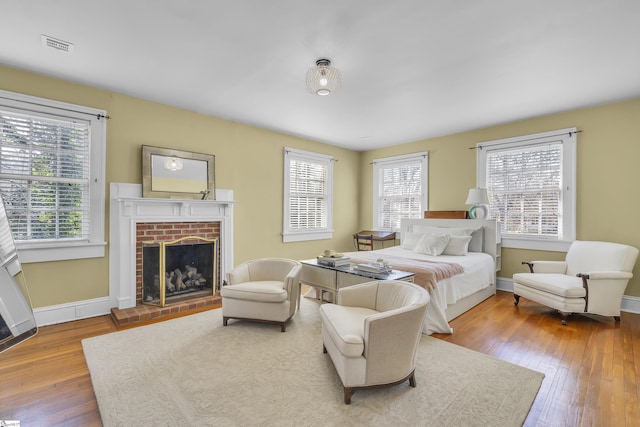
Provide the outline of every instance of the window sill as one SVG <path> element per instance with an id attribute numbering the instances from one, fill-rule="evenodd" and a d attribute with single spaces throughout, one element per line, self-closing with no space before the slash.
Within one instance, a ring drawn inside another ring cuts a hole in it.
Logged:
<path id="1" fill-rule="evenodd" d="M 21 263 L 30 263 L 82 259 L 104 257 L 106 242 L 94 243 L 89 243 L 83 242 L 81 243 L 57 244 L 46 245 L 42 244 L 38 245 L 30 244 L 16 244 L 19 258 Z"/>
<path id="2" fill-rule="evenodd" d="M 537 250 L 559 252 L 567 252 L 573 241 L 553 241 L 545 240 L 523 239 L 513 238 L 502 236 L 501 240 L 502 248 L 513 248 L 533 250 Z"/>
<path id="3" fill-rule="evenodd" d="M 319 232 L 312 232 L 290 233 L 283 233 L 283 243 L 303 241 L 318 240 L 331 239 L 333 236 L 333 231 L 323 231 Z"/>

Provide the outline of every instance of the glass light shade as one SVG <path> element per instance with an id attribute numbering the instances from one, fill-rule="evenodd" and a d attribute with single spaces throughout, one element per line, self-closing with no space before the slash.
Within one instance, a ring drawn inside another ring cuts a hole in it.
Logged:
<path id="1" fill-rule="evenodd" d="M 308 70 L 306 77 L 306 84 L 309 91 L 311 93 L 323 96 L 329 95 L 339 88 L 341 84 L 341 72 L 335 68 L 330 66 L 330 60 L 324 59 L 320 59 L 316 61 L 317 65 Z"/>
<path id="2" fill-rule="evenodd" d="M 178 158 L 172 157 L 168 157 L 164 163 L 164 167 L 169 170 L 173 171 L 177 171 L 182 169 L 183 167 L 183 161 Z"/>

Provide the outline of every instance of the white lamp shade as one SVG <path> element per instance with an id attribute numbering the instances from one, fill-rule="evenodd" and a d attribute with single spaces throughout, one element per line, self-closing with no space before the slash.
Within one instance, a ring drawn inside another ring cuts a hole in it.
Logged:
<path id="1" fill-rule="evenodd" d="M 489 202 L 488 195 L 486 188 L 474 188 L 469 190 L 468 196 L 465 203 L 468 205 L 473 205 L 469 212 L 469 217 L 473 219 L 483 219 L 487 216 L 488 210 L 486 206 Z"/>
<path id="2" fill-rule="evenodd" d="M 465 204 L 470 205 L 488 204 L 489 202 L 488 196 L 486 188 L 474 188 L 469 190 L 468 196 Z"/>

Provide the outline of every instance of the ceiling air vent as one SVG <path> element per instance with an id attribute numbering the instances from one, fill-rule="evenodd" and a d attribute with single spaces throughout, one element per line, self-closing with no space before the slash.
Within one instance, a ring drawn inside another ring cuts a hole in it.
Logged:
<path id="1" fill-rule="evenodd" d="M 44 35 L 41 35 L 41 41 L 44 46 L 68 53 L 73 53 L 74 44 Z"/>

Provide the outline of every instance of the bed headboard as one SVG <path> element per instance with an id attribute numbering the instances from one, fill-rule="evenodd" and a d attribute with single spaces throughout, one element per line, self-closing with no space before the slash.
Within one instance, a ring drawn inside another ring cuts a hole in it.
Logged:
<path id="1" fill-rule="evenodd" d="M 496 270 L 500 269 L 501 244 L 500 231 L 495 220 L 472 219 L 401 219 L 401 241 L 406 232 L 413 232 L 413 227 L 417 225 L 422 226 L 467 228 L 482 228 L 482 252 L 486 253 L 492 256 L 496 263 Z"/>

